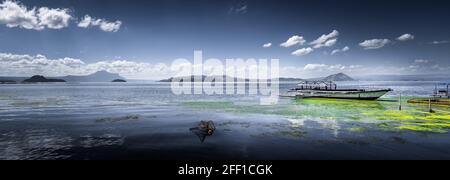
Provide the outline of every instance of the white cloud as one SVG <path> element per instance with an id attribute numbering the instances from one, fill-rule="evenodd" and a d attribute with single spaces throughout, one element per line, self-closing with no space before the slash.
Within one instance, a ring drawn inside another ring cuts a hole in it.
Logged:
<path id="1" fill-rule="evenodd" d="M 342 72 L 354 77 L 370 75 L 395 74 L 401 75 L 422 74 L 428 74 L 431 72 L 438 74 L 444 74 L 448 75 L 450 70 L 450 66 L 441 64 L 435 64 L 430 61 L 427 63 L 414 63 L 395 66 L 393 65 L 372 65 L 364 66 L 356 64 L 351 64 L 347 65 L 341 64 L 307 64 L 303 67 L 289 66 L 281 67 L 280 74 L 281 72 L 281 77 L 291 77 L 308 78 L 323 77 L 328 75 L 337 73 Z"/>
<path id="2" fill-rule="evenodd" d="M 10 28 L 20 28 L 34 30 L 43 30 L 47 28 L 52 29 L 60 29 L 68 27 L 70 25 L 70 21 L 74 19 L 70 13 L 69 9 L 62 8 L 36 7 L 29 8 L 19 2 L 10 0 L 5 0 L 0 5 L 0 24 L 3 24 Z M 123 22 L 119 21 L 112 22 L 102 19 L 94 19 L 87 15 L 78 25 L 80 27 L 86 28 L 90 26 L 98 26 L 102 30 L 108 32 L 117 32 L 120 28 Z"/>
<path id="3" fill-rule="evenodd" d="M 336 49 L 332 51 L 331 55 L 333 55 L 337 53 L 345 52 L 350 50 L 351 49 L 347 46 L 343 47 L 345 48 L 340 49 Z"/>
<path id="4" fill-rule="evenodd" d="M 272 43 L 267 43 L 263 45 L 264 48 L 268 48 L 272 46 Z"/>
<path id="5" fill-rule="evenodd" d="M 347 72 L 362 68 L 364 66 L 358 65 L 348 65 L 336 64 L 332 65 L 322 64 L 306 64 L 303 69 L 306 71 L 325 71 L 338 72 L 346 70 Z"/>
<path id="6" fill-rule="evenodd" d="M 58 9 L 60 8 L 54 9 L 50 9 L 46 7 L 43 7 L 39 8 L 38 16 L 40 21 L 39 24 L 42 26 L 46 26 L 47 28 L 54 29 L 61 29 L 69 26 L 69 20 L 73 18 L 72 17 L 69 13 L 69 9 Z"/>
<path id="7" fill-rule="evenodd" d="M 53 77 L 69 75 L 87 75 L 98 71 L 105 70 L 112 73 L 118 73 L 123 76 L 130 79 L 161 79 L 171 77 L 175 72 L 171 71 L 169 66 L 162 63 L 154 64 L 137 62 L 124 60 L 102 61 L 88 64 L 79 59 L 71 58 L 67 58 L 51 59 L 43 55 L 23 55 L 4 53 L 0 53 L 0 76 L 24 76 L 41 75 Z"/>
<path id="8" fill-rule="evenodd" d="M 8 0 L 7 0 L 0 4 L 0 24 L 5 24 L 7 27 L 11 28 L 20 27 L 18 28 L 30 29 L 41 30 L 45 27 L 40 26 L 39 24 L 39 20 L 36 14 L 36 9 L 34 8 L 30 9 L 30 10 L 25 6 L 16 2 Z"/>
<path id="9" fill-rule="evenodd" d="M 391 42 L 389 39 L 373 39 L 369 40 L 365 40 L 365 41 L 360 43 L 359 45 L 362 47 L 367 50 L 372 49 L 378 49 L 383 47 Z"/>
<path id="10" fill-rule="evenodd" d="M 307 64 L 303 66 L 287 66 L 281 67 L 280 72 L 280 76 L 283 77 L 287 77 L 310 78 L 314 78 L 327 76 L 332 74 L 341 73 L 345 73 L 351 76 L 354 74 L 359 75 L 366 73 L 368 70 L 364 66 L 358 65 L 353 65 L 333 64 Z"/>
<path id="11" fill-rule="evenodd" d="M 69 26 L 69 22 L 72 17 L 69 13 L 69 9 L 62 9 L 58 8 L 54 9 L 46 7 L 42 7 L 37 10 L 36 11 L 36 7 L 29 9 L 26 6 L 15 1 L 6 0 L 0 4 L 0 24 L 5 24 L 7 27 L 12 28 L 18 27 L 20 28 L 38 30 L 42 30 L 46 28 L 55 29 L 59 29 L 64 28 Z"/>
<path id="12" fill-rule="evenodd" d="M 248 12 L 248 5 L 245 3 L 239 3 L 235 5 L 231 7 L 230 6 L 229 13 L 230 14 L 244 14 Z"/>
<path id="13" fill-rule="evenodd" d="M 431 42 L 431 44 L 438 45 L 439 44 L 443 44 L 450 43 L 450 41 L 445 40 L 441 41 L 436 41 L 438 40 Z"/>
<path id="14" fill-rule="evenodd" d="M 307 41 L 301 36 L 295 35 L 291 37 L 290 37 L 287 41 L 281 44 L 280 45 L 280 46 L 285 47 L 290 47 L 296 45 L 302 45 Z"/>
<path id="15" fill-rule="evenodd" d="M 360 65 L 352 65 L 332 64 L 306 64 L 304 67 L 295 69 L 295 73 L 300 74 L 299 78 L 300 77 L 305 77 L 309 78 L 314 77 L 320 77 L 327 76 L 331 74 L 339 73 L 341 72 L 349 74 L 361 74 L 367 71 L 366 68 Z M 295 76 L 293 77 L 297 77 L 299 76 Z M 285 68 L 282 69 L 285 70 Z"/>
<path id="16" fill-rule="evenodd" d="M 123 60 L 115 60 L 113 61 L 102 61 L 86 65 L 83 68 L 85 72 L 94 72 L 102 70 L 106 70 L 106 71 L 119 74 L 129 79 L 153 79 L 155 80 L 162 79 L 174 76 L 175 72 L 171 70 L 170 67 L 163 63 L 152 64 L 148 63 L 138 62 Z"/>
<path id="17" fill-rule="evenodd" d="M 328 34 L 324 34 L 317 39 L 310 43 L 311 46 L 312 44 L 314 48 L 329 47 L 330 47 L 336 44 L 337 40 L 338 35 L 339 37 L 339 32 L 337 30 L 333 30 L 332 32 Z"/>
<path id="18" fill-rule="evenodd" d="M 115 32 L 119 31 L 122 24 L 122 22 L 120 21 L 111 22 L 104 19 L 97 19 L 92 17 L 88 15 L 84 15 L 86 16 L 78 23 L 78 27 L 85 28 L 98 26 L 102 31 L 109 32 Z"/>
<path id="19" fill-rule="evenodd" d="M 1 75 L 6 76 L 12 76 L 27 75 L 29 76 L 39 74 L 52 75 L 54 76 L 62 74 L 75 74 L 75 70 L 79 69 L 86 64 L 79 59 L 71 58 L 50 59 L 43 55 L 39 55 L 39 54 L 35 56 L 0 53 L 0 69 Z"/>
<path id="20" fill-rule="evenodd" d="M 303 56 L 308 54 L 314 51 L 312 48 L 308 47 L 309 48 L 305 48 L 299 49 L 291 53 L 292 55 L 297 56 Z"/>
<path id="21" fill-rule="evenodd" d="M 328 67 L 328 65 L 322 64 L 307 64 L 306 66 L 305 64 L 304 70 L 309 70 L 307 71 L 316 70 L 320 70 Z"/>
<path id="22" fill-rule="evenodd" d="M 78 23 L 78 27 L 87 28 L 91 25 L 91 23 L 93 20 L 91 16 L 87 15 L 85 15 L 85 17 Z"/>
<path id="23" fill-rule="evenodd" d="M 331 39 L 333 40 L 326 41 L 324 45 L 325 47 L 329 47 L 333 46 L 337 43 L 337 39 Z"/>
<path id="24" fill-rule="evenodd" d="M 175 76 L 178 72 L 167 65 L 163 63 L 159 63 L 155 64 L 125 60 L 119 60 L 103 61 L 92 63 L 86 63 L 79 59 L 66 57 L 53 59 L 42 55 L 36 55 L 0 53 L 0 76 L 23 76 L 42 75 L 50 77 L 55 77 L 69 75 L 85 75 L 104 70 L 113 73 L 117 73 L 128 79 L 151 79 L 156 80 L 163 79 Z M 335 64 L 307 64 L 304 66 L 289 66 L 281 67 L 280 72 L 282 77 L 298 77 L 302 78 L 321 77 L 332 74 L 342 72 L 349 74 L 361 75 L 391 73 L 405 74 L 429 72 L 444 73 L 448 74 L 450 67 L 431 63 L 433 61 L 425 60 L 418 60 L 417 63 L 413 63 L 406 66 L 370 66 L 370 68 L 355 64 L 351 65 Z M 205 69 L 210 69 L 210 67 L 205 67 Z"/>
<path id="25" fill-rule="evenodd" d="M 430 61 L 429 60 L 421 59 L 417 59 L 413 62 L 415 63 L 419 63 L 417 64 L 424 63 L 429 63 Z"/>
<path id="26" fill-rule="evenodd" d="M 407 34 L 409 33 L 405 34 L 404 34 L 398 37 L 397 40 L 400 41 L 405 41 L 414 40 L 415 38 L 415 36 L 411 34 Z"/>

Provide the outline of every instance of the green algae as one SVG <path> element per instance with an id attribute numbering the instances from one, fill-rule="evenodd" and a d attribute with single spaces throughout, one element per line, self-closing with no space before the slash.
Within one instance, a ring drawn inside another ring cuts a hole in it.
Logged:
<path id="1" fill-rule="evenodd" d="M 355 100 L 332 99 L 320 98 L 293 99 L 285 103 L 269 106 L 260 106 L 253 103 L 242 103 L 238 104 L 231 101 L 218 102 L 208 101 L 183 102 L 182 106 L 198 109 L 219 109 L 227 112 L 238 113 L 251 113 L 260 114 L 279 115 L 291 119 L 319 119 L 325 121 L 358 121 L 376 124 L 375 128 L 392 131 L 396 131 L 400 130 L 426 132 L 442 133 L 447 132 L 450 127 L 450 107 L 446 106 L 431 106 L 434 112 L 430 114 L 428 105 L 420 104 L 411 104 L 407 103 L 408 100 L 416 97 L 402 97 L 402 107 L 399 111 L 399 105 L 398 98 L 394 97 L 387 98 L 383 98 L 377 101 Z M 357 133 L 364 130 L 357 127 L 347 129 L 351 132 Z"/>
<path id="2" fill-rule="evenodd" d="M 366 129 L 362 127 L 352 127 L 348 129 L 350 132 L 361 133 Z"/>

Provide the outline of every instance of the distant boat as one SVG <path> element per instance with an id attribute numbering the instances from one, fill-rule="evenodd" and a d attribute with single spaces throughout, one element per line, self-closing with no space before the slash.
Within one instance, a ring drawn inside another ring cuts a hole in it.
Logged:
<path id="1" fill-rule="evenodd" d="M 370 100 L 375 100 L 379 98 L 392 90 L 392 89 L 367 90 L 365 89 L 338 89 L 336 84 L 332 82 L 318 81 L 305 81 L 298 84 L 296 88 L 290 89 L 284 96 L 290 97 L 307 98 L 328 98 L 347 99 Z"/>
<path id="2" fill-rule="evenodd" d="M 111 82 L 128 82 L 126 80 L 120 79 L 116 79 Z"/>

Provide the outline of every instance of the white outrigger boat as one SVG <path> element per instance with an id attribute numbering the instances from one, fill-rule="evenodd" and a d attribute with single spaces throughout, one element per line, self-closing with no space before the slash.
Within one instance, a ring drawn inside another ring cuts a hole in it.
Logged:
<path id="1" fill-rule="evenodd" d="M 380 89 L 376 90 L 356 89 L 338 89 L 336 84 L 332 82 L 316 81 L 305 81 L 298 84 L 296 88 L 290 89 L 284 96 L 288 97 L 307 98 L 327 98 L 348 99 L 371 100 L 375 100 L 379 98 L 392 90 L 393 89 Z"/>

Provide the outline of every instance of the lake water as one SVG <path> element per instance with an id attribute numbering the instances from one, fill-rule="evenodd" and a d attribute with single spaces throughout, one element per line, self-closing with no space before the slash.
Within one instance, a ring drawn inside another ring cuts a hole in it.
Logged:
<path id="1" fill-rule="evenodd" d="M 435 82 L 348 82 L 339 84 L 343 87 L 390 88 L 395 90 L 378 101 L 366 101 L 280 98 L 278 105 L 260 106 L 258 96 L 196 95 L 173 95 L 169 83 L 127 83 L 123 84 L 103 83 L 14 85 L 0 85 L 0 159 L 203 159 L 239 159 L 272 160 L 295 159 L 450 159 L 450 107 L 433 107 L 436 113 L 427 113 L 428 105 L 413 105 L 405 103 L 407 99 L 414 96 L 427 96 L 433 92 Z M 203 142 L 189 130 L 202 120 L 213 120 L 217 130 Z M 398 111 L 398 97 L 400 93 L 404 96 L 403 111 Z M 287 83 L 280 86 L 280 93 L 296 85 Z"/>

